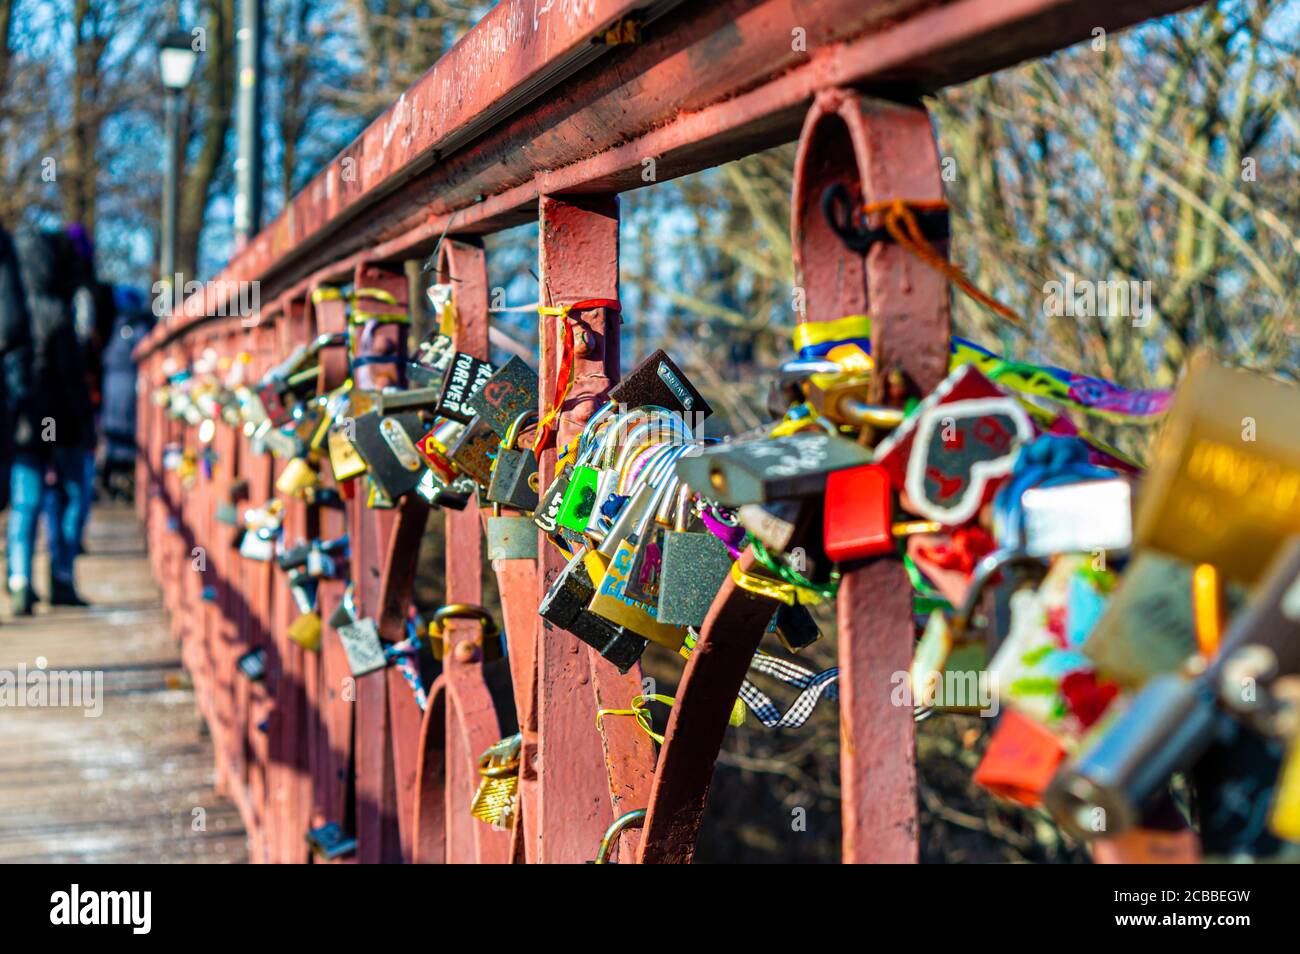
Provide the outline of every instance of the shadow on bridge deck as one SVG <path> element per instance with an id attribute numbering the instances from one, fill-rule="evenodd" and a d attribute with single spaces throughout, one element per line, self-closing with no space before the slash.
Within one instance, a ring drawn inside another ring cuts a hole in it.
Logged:
<path id="1" fill-rule="evenodd" d="M 95 507 L 87 533 L 87 553 L 78 560 L 78 585 L 90 608 L 50 610 L 40 603 L 35 617 L 15 621 L 8 613 L 7 599 L 0 599 L 0 862 L 245 862 L 247 842 L 234 805 L 213 791 L 213 753 L 180 664 L 179 648 L 169 635 L 156 584 L 151 577 L 140 529 L 130 509 L 121 505 Z M 80 705 L 60 707 L 42 706 L 38 686 Z M 47 566 L 41 554 L 34 574 L 38 592 L 43 592 Z"/>

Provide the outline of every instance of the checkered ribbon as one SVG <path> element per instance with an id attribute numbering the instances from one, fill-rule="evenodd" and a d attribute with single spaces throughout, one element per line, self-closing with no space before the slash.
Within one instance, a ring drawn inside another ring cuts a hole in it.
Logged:
<path id="1" fill-rule="evenodd" d="M 818 673 L 778 657 L 756 653 L 750 665 L 750 670 L 771 677 L 800 689 L 800 695 L 783 715 L 770 697 L 747 680 L 743 681 L 739 697 L 766 728 L 799 728 L 806 722 L 823 696 L 832 700 L 838 700 L 838 666 Z"/>
<path id="2" fill-rule="evenodd" d="M 420 640 L 413 621 L 407 620 L 408 638 L 399 642 L 384 647 L 384 653 L 388 662 L 396 666 L 412 689 L 418 706 L 423 712 L 427 705 L 427 695 L 421 683 L 419 668 L 417 659 L 420 649 Z"/>

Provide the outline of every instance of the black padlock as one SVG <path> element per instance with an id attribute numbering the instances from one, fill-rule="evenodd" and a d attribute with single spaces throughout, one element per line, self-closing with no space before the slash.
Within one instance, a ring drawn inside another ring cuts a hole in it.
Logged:
<path id="1" fill-rule="evenodd" d="M 712 414 L 712 408 L 677 365 L 669 357 L 662 349 L 654 352 L 623 377 L 609 392 L 610 401 L 631 408 L 651 406 L 662 407 L 680 414 L 693 430 Z"/>
<path id="2" fill-rule="evenodd" d="M 417 414 L 411 412 L 382 416 L 376 411 L 370 411 L 356 418 L 354 429 L 356 450 L 365 462 L 369 476 L 389 499 L 395 500 L 414 489 L 421 479 L 425 466 L 414 444 L 423 437 L 424 431 Z"/>
<path id="3" fill-rule="evenodd" d="M 468 401 L 494 373 L 495 369 L 490 363 L 463 352 L 456 352 L 450 362 L 439 399 L 436 412 L 440 416 L 465 423 L 469 423 L 476 413 L 467 405 Z"/>
<path id="4" fill-rule="evenodd" d="M 579 550 L 550 585 L 539 607 L 539 614 L 550 624 L 571 633 L 594 648 L 622 672 L 626 672 L 639 660 L 647 645 L 647 640 L 590 612 L 587 607 L 596 592 L 583 559 L 585 551 Z"/>

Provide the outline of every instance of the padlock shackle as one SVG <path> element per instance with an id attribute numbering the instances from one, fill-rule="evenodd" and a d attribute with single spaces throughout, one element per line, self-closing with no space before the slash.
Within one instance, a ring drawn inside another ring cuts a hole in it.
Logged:
<path id="1" fill-rule="evenodd" d="M 432 616 L 431 627 L 436 626 L 441 629 L 443 623 L 450 619 L 476 619 L 481 623 L 484 636 L 494 635 L 498 632 L 496 624 L 490 613 L 481 605 L 462 603 L 445 604 L 435 610 Z"/>
<path id="2" fill-rule="evenodd" d="M 615 820 L 606 831 L 601 841 L 594 864 L 607 864 L 614 845 L 615 839 L 627 828 L 643 828 L 648 809 L 638 809 L 627 812 Z"/>
<path id="3" fill-rule="evenodd" d="M 950 626 L 954 635 L 964 633 L 969 629 L 975 610 L 988 584 L 1000 571 L 1013 565 L 1027 565 L 1043 568 L 1047 565 L 1042 559 L 1031 556 L 1019 548 L 997 550 L 988 554 L 977 563 L 969 586 L 961 605 L 956 611 L 950 621 Z"/>

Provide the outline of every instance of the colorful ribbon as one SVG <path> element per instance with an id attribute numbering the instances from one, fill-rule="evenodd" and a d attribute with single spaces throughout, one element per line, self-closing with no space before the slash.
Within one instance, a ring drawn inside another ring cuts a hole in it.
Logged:
<path id="1" fill-rule="evenodd" d="M 621 313 L 621 303 L 612 299 L 590 299 L 563 306 L 538 306 L 539 317 L 560 317 L 561 345 L 560 360 L 557 373 L 555 391 L 545 414 L 538 423 L 537 434 L 533 449 L 534 455 L 539 459 L 544 448 L 555 430 L 555 424 L 573 384 L 575 360 L 575 335 L 569 316 L 571 311 L 604 308 L 617 313 Z"/>
<path id="2" fill-rule="evenodd" d="M 949 370 L 972 363 L 991 380 L 1010 390 L 1043 398 L 1073 407 L 1091 415 L 1119 422 L 1152 418 L 1164 414 L 1172 399 L 1172 390 L 1128 389 L 1105 380 L 1053 366 L 1041 366 L 1004 358 L 969 340 L 952 337 Z M 801 359 L 826 358 L 838 347 L 849 345 L 870 353 L 871 320 L 869 316 L 853 315 L 836 321 L 797 324 L 793 337 L 794 347 Z"/>

